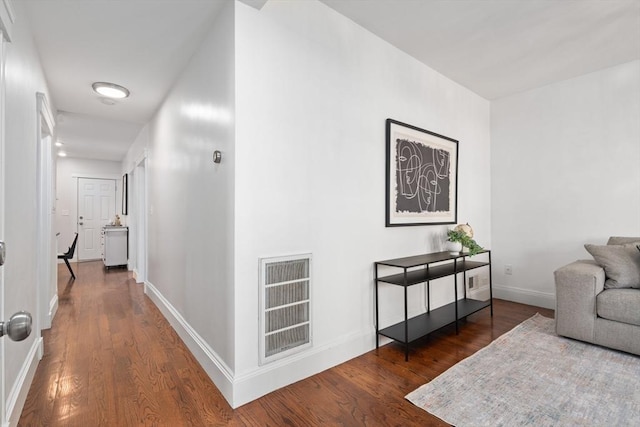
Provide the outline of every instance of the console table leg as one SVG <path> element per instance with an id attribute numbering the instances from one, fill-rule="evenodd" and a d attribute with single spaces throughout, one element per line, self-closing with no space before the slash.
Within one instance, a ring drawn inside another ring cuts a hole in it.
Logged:
<path id="1" fill-rule="evenodd" d="M 407 295 L 408 291 L 408 287 L 406 285 L 406 269 L 405 271 L 405 275 L 404 298 L 404 310 L 405 320 L 404 324 L 405 332 L 405 361 L 408 361 L 409 350 L 408 329 L 408 299 Z"/>
<path id="2" fill-rule="evenodd" d="M 376 349 L 379 349 L 379 317 L 378 294 L 378 266 L 376 263 L 374 268 L 375 274 L 375 279 L 374 283 L 375 295 L 375 319 L 376 339 Z"/>
<path id="3" fill-rule="evenodd" d="M 490 311 L 492 318 L 493 316 L 493 306 L 492 285 L 492 268 L 491 257 L 491 253 L 489 250 L 488 254 L 489 266 L 489 280 L 490 300 Z"/>

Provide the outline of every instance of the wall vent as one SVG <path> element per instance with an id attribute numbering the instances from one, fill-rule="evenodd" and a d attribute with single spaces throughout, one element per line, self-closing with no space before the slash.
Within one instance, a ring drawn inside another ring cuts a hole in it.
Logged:
<path id="1" fill-rule="evenodd" d="M 311 254 L 304 254 L 292 256 L 260 259 L 260 363 L 264 364 L 291 355 L 311 346 L 312 340 L 311 317 Z"/>

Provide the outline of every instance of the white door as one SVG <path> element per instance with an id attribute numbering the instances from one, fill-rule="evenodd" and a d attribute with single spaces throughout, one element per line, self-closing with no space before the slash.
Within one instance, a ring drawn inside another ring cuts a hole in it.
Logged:
<path id="1" fill-rule="evenodd" d="M 0 321 L 5 321 L 4 327 L 7 335 L 14 340 L 24 340 L 31 331 L 31 315 L 25 312 L 17 313 L 9 318 L 8 314 L 16 310 L 14 306 L 4 307 L 5 292 L 4 281 L 4 250 L 5 228 L 15 224 L 5 224 L 5 175 L 4 170 L 5 160 L 4 156 L 5 150 L 5 72 L 6 34 L 11 22 L 7 22 L 8 12 L 8 3 L 5 1 L 0 4 L 0 245 Z M 5 384 L 5 369 L 7 365 L 6 361 L 11 358 L 16 362 L 21 363 L 25 360 L 16 360 L 17 356 L 13 356 L 12 347 L 5 348 L 6 338 L 1 338 L 0 343 L 0 384 L 2 399 L 0 403 L 0 424 L 9 425 L 7 418 L 7 384 Z M 11 288 L 15 289 L 20 284 L 10 283 Z"/>
<path id="2" fill-rule="evenodd" d="M 81 261 L 101 259 L 102 255 L 101 246 L 101 230 L 104 225 L 108 224 L 114 220 L 116 211 L 116 181 L 111 179 L 78 178 L 78 260 Z"/>
<path id="3" fill-rule="evenodd" d="M 5 93 L 5 68 L 4 64 L 5 60 L 5 46 L 4 32 L 0 30 L 0 244 L 4 246 L 5 233 L 4 218 L 4 158 L 3 156 L 5 143 L 5 119 L 4 115 Z M 5 313 L 4 306 L 4 267 L 0 267 L 0 320 L 4 318 Z M 4 360 L 0 359 L 0 387 L 5 388 L 4 377 Z M 0 420 L 5 420 L 5 407 L 4 402 L 0 402 Z M 4 342 L 0 342 L 0 357 L 3 358 L 5 353 Z M 0 13 L 0 24 L 3 24 L 2 15 Z M 3 259 L 1 264 L 5 264 Z"/>

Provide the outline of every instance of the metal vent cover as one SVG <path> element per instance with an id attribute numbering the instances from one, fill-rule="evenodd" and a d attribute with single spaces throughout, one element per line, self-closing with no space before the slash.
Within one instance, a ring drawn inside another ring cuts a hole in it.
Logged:
<path id="1" fill-rule="evenodd" d="M 264 364 L 291 355 L 312 346 L 311 311 L 311 254 L 306 254 L 282 257 L 260 258 L 260 363 Z"/>

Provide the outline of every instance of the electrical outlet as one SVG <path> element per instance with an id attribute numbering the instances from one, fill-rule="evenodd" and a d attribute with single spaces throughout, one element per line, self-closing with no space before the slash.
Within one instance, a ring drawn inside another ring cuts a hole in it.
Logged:
<path id="1" fill-rule="evenodd" d="M 505 265 L 504 266 L 504 274 L 508 275 L 512 275 L 513 274 L 513 270 L 512 265 L 508 264 L 507 264 Z"/>
<path id="2" fill-rule="evenodd" d="M 472 276 L 468 278 L 468 284 L 469 282 L 468 288 L 470 289 L 474 289 L 476 281 L 475 280 L 475 276 Z"/>

